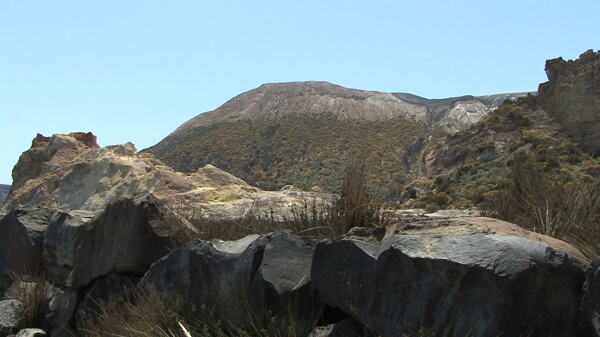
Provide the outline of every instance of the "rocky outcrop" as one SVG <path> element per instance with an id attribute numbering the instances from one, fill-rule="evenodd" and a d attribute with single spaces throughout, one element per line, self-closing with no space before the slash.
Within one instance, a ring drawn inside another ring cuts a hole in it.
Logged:
<path id="1" fill-rule="evenodd" d="M 538 99 L 545 110 L 554 115 L 570 134 L 588 151 L 594 153 L 600 153 L 600 53 L 589 50 L 579 57 L 579 59 L 566 61 L 561 58 L 547 60 L 545 69 L 548 77 L 548 82 L 540 84 Z"/>
<path id="2" fill-rule="evenodd" d="M 7 197 L 9 193 L 11 187 L 10 185 L 6 185 L 0 184 L 0 205 L 2 205 L 4 201 Z"/>
<path id="3" fill-rule="evenodd" d="M 302 336 L 312 330 L 321 312 L 322 304 L 314 292 L 310 278 L 310 273 L 315 242 L 286 233 L 274 233 L 260 236 L 252 235 L 236 241 L 225 242 L 221 241 L 193 241 L 185 247 L 166 256 L 155 263 L 141 281 L 142 286 L 153 290 L 180 309 L 200 308 L 211 308 L 203 314 L 214 315 L 214 321 L 219 321 L 239 327 L 248 327 L 274 317 L 280 317 L 291 311 L 298 326 L 297 335 Z"/>
<path id="4" fill-rule="evenodd" d="M 438 335 L 452 336 L 578 336 L 579 303 L 584 275 L 584 257 L 575 249 L 566 243 L 523 230 L 513 224 L 486 218 L 456 218 L 410 224 L 388 232 L 382 242 L 364 241 L 354 236 L 350 239 L 319 244 L 316 249 L 312 271 L 312 281 L 324 300 L 331 306 L 337 307 L 382 337 L 412 334 L 423 327 Z"/>

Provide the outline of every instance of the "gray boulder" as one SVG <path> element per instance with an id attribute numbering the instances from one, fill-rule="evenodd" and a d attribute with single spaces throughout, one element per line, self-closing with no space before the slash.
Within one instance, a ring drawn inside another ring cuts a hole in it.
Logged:
<path id="1" fill-rule="evenodd" d="M 583 320 L 582 325 L 591 331 L 593 336 L 600 337 L 600 260 L 596 260 L 592 265 L 588 272 L 584 288 L 585 290 L 585 294 L 583 298 L 582 312 Z"/>
<path id="2" fill-rule="evenodd" d="M 43 337 L 47 336 L 46 332 L 40 329 L 21 329 L 16 335 L 16 337 Z"/>
<path id="3" fill-rule="evenodd" d="M 416 223 L 387 233 L 382 242 L 364 241 L 357 238 L 318 244 L 313 261 L 312 278 L 315 287 L 327 304 L 340 309 L 379 335 L 385 337 L 412 335 L 422 328 L 439 335 L 450 336 L 574 336 L 578 336 L 578 315 L 584 277 L 583 256 L 571 246 L 561 241 L 526 231 L 512 224 L 488 218 L 456 218 Z"/>
<path id="4" fill-rule="evenodd" d="M 0 220 L 0 255 L 0 274 L 5 276 L 10 273 L 23 274 L 35 274 L 43 271 L 42 262 L 42 249 L 44 234 L 48 224 L 49 219 L 52 214 L 51 210 L 40 208 L 22 209 L 18 208 L 11 211 Z"/>
<path id="5" fill-rule="evenodd" d="M 108 205 L 101 214 L 91 220 L 81 218 L 75 221 L 58 222 L 57 226 L 62 226 L 63 236 L 55 235 L 48 245 L 54 244 L 54 251 L 59 251 L 67 255 L 62 259 L 68 263 L 62 270 L 69 275 L 55 275 L 59 280 L 63 279 L 68 280 L 67 285 L 75 287 L 85 286 L 98 277 L 114 272 L 142 276 L 148 269 L 153 262 L 185 244 L 191 236 L 188 223 L 180 217 L 172 213 L 162 206 L 160 201 L 150 196 L 133 199 L 127 199 Z"/>
<path id="6" fill-rule="evenodd" d="M 4 333 L 8 334 L 15 330 L 19 327 L 19 323 L 23 310 L 23 306 L 21 302 L 17 300 L 4 300 L 0 302 L 0 333 Z"/>
<path id="7" fill-rule="evenodd" d="M 315 296 L 310 279 L 310 273 L 315 242 L 287 233 L 273 233 L 265 235 L 251 235 L 237 241 L 194 241 L 183 248 L 172 253 L 155 263 L 141 281 L 141 286 L 156 290 L 160 296 L 174 303 L 176 307 L 185 310 L 191 307 L 205 311 L 198 315 L 210 314 L 214 318 L 235 326 L 242 327 L 264 322 L 270 315 L 279 316 L 291 312 L 297 324 L 297 335 L 306 335 L 314 326 L 320 314 L 322 305 L 319 299 Z"/>

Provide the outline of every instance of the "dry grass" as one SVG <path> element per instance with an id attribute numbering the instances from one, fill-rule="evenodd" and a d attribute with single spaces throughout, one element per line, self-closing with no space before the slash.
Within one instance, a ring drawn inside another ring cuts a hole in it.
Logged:
<path id="1" fill-rule="evenodd" d="M 26 278 L 21 276 L 15 275 L 13 277 L 13 281 L 18 281 L 20 285 L 14 294 L 13 297 L 18 300 L 23 304 L 23 315 L 20 322 L 20 326 L 31 328 L 42 328 L 49 308 L 49 304 L 52 297 L 55 293 L 55 288 L 43 277 L 30 277 Z"/>
<path id="2" fill-rule="evenodd" d="M 484 209 L 484 215 L 490 216 L 518 224 L 528 229 L 550 236 L 562 239 L 574 245 L 590 258 L 594 258 L 600 255 L 600 197 L 600 185 L 589 182 L 553 182 L 524 154 L 516 154 L 512 165 L 510 177 L 504 189 L 491 199 Z"/>
<path id="3" fill-rule="evenodd" d="M 100 311 L 96 313 L 94 318 L 84 323 L 86 327 L 80 330 L 80 336 L 85 337 L 202 337 L 305 337 L 308 332 L 300 330 L 295 317 L 295 312 L 293 307 L 278 316 L 270 316 L 261 323 L 251 319 L 251 324 L 241 327 L 229 323 L 221 317 L 217 317 L 215 310 L 208 308 L 194 314 L 183 315 L 177 311 L 154 291 L 148 290 L 135 293 L 131 302 L 123 300 L 118 300 L 106 303 L 98 302 Z M 249 318 L 253 314 L 249 312 Z"/>

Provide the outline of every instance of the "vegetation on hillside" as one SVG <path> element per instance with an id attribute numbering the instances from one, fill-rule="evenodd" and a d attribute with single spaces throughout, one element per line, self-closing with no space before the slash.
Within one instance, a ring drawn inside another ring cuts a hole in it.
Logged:
<path id="1" fill-rule="evenodd" d="M 268 190 L 275 190 L 289 184 L 307 190 L 317 186 L 326 191 L 339 193 L 339 181 L 343 174 L 345 164 L 356 158 L 365 158 L 365 168 L 367 185 L 373 194 L 388 199 L 396 198 L 404 185 L 416 177 L 410 171 L 414 157 L 418 155 L 425 133 L 424 125 L 403 119 L 373 121 L 340 119 L 329 116 L 290 115 L 279 119 L 247 120 L 228 122 L 197 128 L 184 135 L 171 136 L 155 146 L 146 150 L 176 169 L 185 172 L 192 172 L 207 164 L 212 164 L 244 180 L 250 184 Z"/>

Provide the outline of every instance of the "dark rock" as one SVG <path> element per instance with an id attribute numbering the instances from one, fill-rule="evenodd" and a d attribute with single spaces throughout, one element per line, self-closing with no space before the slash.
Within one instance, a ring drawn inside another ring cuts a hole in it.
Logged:
<path id="1" fill-rule="evenodd" d="M 9 273 L 24 274 L 35 274 L 43 271 L 42 262 L 42 249 L 44 233 L 47 227 L 52 211 L 47 209 L 38 208 L 34 209 L 14 209 L 0 220 L 0 255 L 0 275 L 5 275 Z"/>
<path id="2" fill-rule="evenodd" d="M 92 220 L 83 224 L 83 229 L 75 229 L 76 237 L 67 235 L 68 240 L 59 240 L 53 241 L 62 243 L 63 252 L 73 251 L 72 282 L 71 286 L 78 287 L 88 285 L 92 280 L 112 272 L 143 276 L 154 261 L 167 254 L 174 249 L 181 247 L 188 240 L 190 233 L 186 232 L 187 225 L 182 223 L 182 219 L 160 206 L 160 201 L 149 196 L 133 200 L 128 199 L 117 202 L 107 206 L 103 213 Z M 62 224 L 70 225 L 67 221 Z"/>
<path id="3" fill-rule="evenodd" d="M 600 260 L 596 260 L 592 265 L 588 272 L 584 288 L 585 292 L 582 306 L 583 320 L 582 325 L 592 331 L 594 336 L 600 336 Z"/>
<path id="4" fill-rule="evenodd" d="M 51 337 L 65 337 L 74 336 L 74 335 L 71 329 L 73 317 L 79 300 L 78 291 L 75 289 L 63 289 L 54 296 L 50 301 L 44 326 L 45 330 L 49 332 Z"/>
<path id="5" fill-rule="evenodd" d="M 585 275 L 580 254 L 566 243 L 526 231 L 506 222 L 483 218 L 458 218 L 411 225 L 412 229 L 388 235 L 380 244 L 354 239 L 318 244 L 313 261 L 312 278 L 315 287 L 327 304 L 340 309 L 379 335 L 385 337 L 411 335 L 423 327 L 436 334 L 447 336 L 577 336 L 579 304 L 582 293 L 581 286 Z"/>
<path id="6" fill-rule="evenodd" d="M 321 302 L 315 296 L 310 279 L 310 272 L 315 243 L 309 239 L 305 239 L 286 233 L 275 233 L 260 236 L 252 235 L 236 241 L 227 242 L 219 241 L 206 242 L 196 240 L 156 262 L 141 281 L 141 286 L 155 289 L 160 296 L 174 303 L 176 307 L 183 308 L 191 306 L 197 309 L 205 308 L 234 326 L 245 326 L 256 323 L 261 323 L 271 315 L 282 315 L 290 310 L 294 312 L 300 335 L 304 335 L 313 329 L 321 310 Z"/>
<path id="7" fill-rule="evenodd" d="M 140 278 L 136 277 L 111 273 L 95 281 L 91 287 L 85 291 L 82 302 L 77 306 L 76 315 L 76 324 L 79 329 L 84 327 L 93 320 L 95 315 L 101 311 L 100 303 L 106 303 L 118 300 L 127 300 L 131 299 L 138 283 Z"/>

